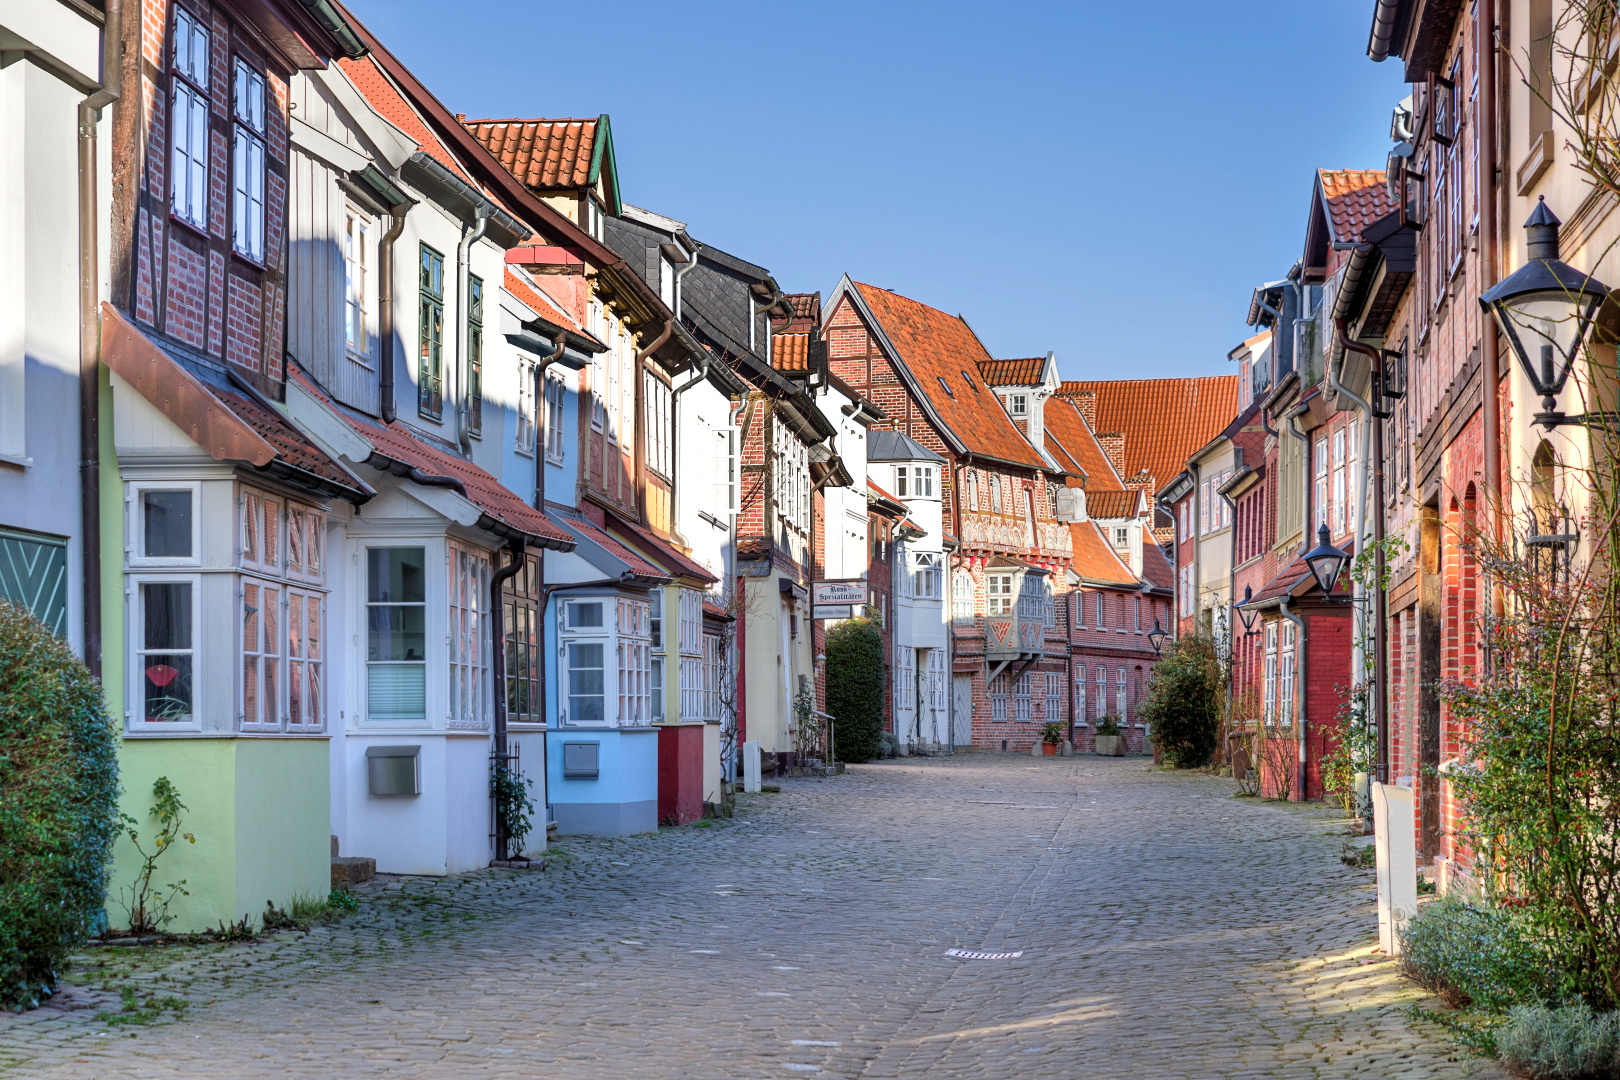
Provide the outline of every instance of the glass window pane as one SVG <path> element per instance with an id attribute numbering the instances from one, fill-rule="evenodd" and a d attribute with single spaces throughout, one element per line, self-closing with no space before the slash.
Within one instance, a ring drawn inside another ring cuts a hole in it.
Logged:
<path id="1" fill-rule="evenodd" d="M 368 667 L 368 717 L 375 719 L 425 719 L 425 664 L 375 664 Z"/>
<path id="2" fill-rule="evenodd" d="M 600 601 L 590 603 L 575 603 L 570 605 L 570 628 L 594 628 L 603 626 L 603 605 Z"/>
<path id="3" fill-rule="evenodd" d="M 144 655 L 143 686 L 144 717 L 149 722 L 183 722 L 192 719 L 192 656 L 184 654 L 150 654 Z"/>
<path id="4" fill-rule="evenodd" d="M 420 603 L 425 601 L 424 549 L 419 548 L 376 548 L 368 550 L 368 600 L 373 603 Z"/>
<path id="5" fill-rule="evenodd" d="M 188 491 L 147 491 L 142 493 L 142 512 L 144 532 L 144 554 L 148 557 L 190 558 L 192 554 L 192 493 Z"/>
<path id="6" fill-rule="evenodd" d="M 169 649 L 190 649 L 192 645 L 191 584 L 187 582 L 174 583 L 142 583 L 141 588 L 144 619 L 144 648 L 148 650 Z"/>
<path id="7" fill-rule="evenodd" d="M 421 607 L 385 607 L 373 606 L 368 608 L 368 661 L 425 661 L 425 609 Z"/>

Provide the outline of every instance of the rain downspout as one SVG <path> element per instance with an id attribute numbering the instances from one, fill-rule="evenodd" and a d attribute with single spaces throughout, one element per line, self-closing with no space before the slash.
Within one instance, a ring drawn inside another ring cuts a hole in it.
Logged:
<path id="1" fill-rule="evenodd" d="M 97 126 L 101 109 L 121 99 L 121 80 L 123 70 L 121 0 L 107 0 L 102 30 L 101 87 L 79 103 L 77 113 L 77 201 L 79 312 L 79 427 L 83 659 L 91 673 L 99 677 L 102 671 L 102 631 L 100 476 L 100 367 L 101 363 L 99 217 L 98 213 Z"/>
<path id="2" fill-rule="evenodd" d="M 547 369 L 562 356 L 566 341 L 565 333 L 559 328 L 554 351 L 538 362 L 534 373 L 535 383 L 532 399 L 536 411 L 535 478 L 534 504 L 537 511 L 544 514 L 545 492 L 546 447 L 549 442 L 549 411 L 542 396 L 545 387 Z M 550 723 L 545 709 L 549 700 L 545 662 L 548 648 L 544 640 L 546 604 L 543 600 L 539 606 L 538 615 L 540 620 L 542 657 L 537 670 L 538 693 L 543 722 Z M 537 551 L 537 571 L 541 594 L 545 594 L 546 547 L 542 544 Z M 541 771 L 541 805 L 550 809 L 548 769 L 543 758 Z M 504 635 L 504 619 L 496 619 L 497 634 Z M 504 639 L 497 646 L 504 651 Z"/>
<path id="3" fill-rule="evenodd" d="M 1304 478 L 1301 517 L 1302 543 L 1301 552 L 1309 548 L 1311 507 L 1310 503 L 1311 479 L 1310 445 L 1309 436 L 1298 429 L 1295 417 L 1289 416 L 1286 420 L 1287 432 L 1302 443 L 1302 455 L 1304 463 Z"/>
<path id="4" fill-rule="evenodd" d="M 973 454 L 969 451 L 964 456 L 953 486 L 952 497 L 954 522 L 957 533 L 957 554 L 953 556 L 955 561 L 951 581 L 945 584 L 951 595 L 950 603 L 954 604 L 954 571 L 961 569 L 964 556 L 960 553 L 965 545 L 965 532 L 961 509 L 961 493 L 965 471 L 973 467 Z M 953 609 L 947 640 L 947 670 L 952 674 L 948 713 L 949 749 L 953 756 L 955 751 L 954 735 L 956 719 L 954 712 L 956 697 L 954 690 L 954 664 L 955 618 Z M 1072 747 L 1074 742 L 1074 696 L 1072 670 L 1069 674 L 1070 690 L 1070 741 Z M 969 725 L 971 731 L 971 698 Z"/>
<path id="5" fill-rule="evenodd" d="M 679 419 L 680 398 L 691 387 L 707 379 L 710 369 L 711 355 L 705 350 L 700 361 L 699 374 L 672 392 L 671 421 L 672 427 L 670 472 L 675 491 L 672 497 L 672 535 L 680 544 L 685 545 L 686 541 L 679 528 L 679 493 L 680 485 L 678 465 L 682 426 Z M 673 278 L 674 322 L 679 323 L 683 311 L 682 279 L 697 265 L 697 255 L 703 246 L 691 241 L 693 246 L 689 252 L 689 260 L 684 266 L 674 271 Z M 680 243 L 680 233 L 675 237 Z"/>
<path id="6" fill-rule="evenodd" d="M 500 768 L 507 769 L 508 747 L 507 728 L 508 716 L 505 655 L 503 585 L 525 565 L 525 540 L 519 535 L 509 543 L 510 561 L 491 575 L 489 583 L 489 604 L 496 630 L 491 656 L 492 685 L 494 689 L 494 758 Z M 497 811 L 493 825 L 495 844 L 495 860 L 504 862 L 511 857 L 508 849 L 509 837 Z"/>
<path id="7" fill-rule="evenodd" d="M 403 230 L 409 202 L 390 207 L 391 226 L 379 241 L 378 263 L 379 273 L 379 334 L 381 346 L 379 383 L 380 415 L 385 424 L 392 424 L 397 418 L 395 379 L 394 311 L 394 285 L 393 252 L 395 242 Z"/>
<path id="8" fill-rule="evenodd" d="M 1306 738 L 1306 715 L 1304 705 L 1306 697 L 1306 625 L 1303 619 L 1289 610 L 1289 598 L 1286 593 L 1280 597 L 1280 614 L 1296 626 L 1296 639 L 1294 649 L 1294 682 L 1292 703 L 1297 741 L 1297 780 L 1295 788 L 1299 801 L 1303 802 L 1307 798 L 1305 789 L 1307 769 Z"/>
<path id="9" fill-rule="evenodd" d="M 486 200 L 478 205 L 472 230 L 464 235 L 457 245 L 457 320 L 455 369 L 457 378 L 456 439 L 464 454 L 471 454 L 469 345 L 470 320 L 467 306 L 470 292 L 468 257 L 471 246 L 483 236 L 487 228 L 490 205 Z"/>

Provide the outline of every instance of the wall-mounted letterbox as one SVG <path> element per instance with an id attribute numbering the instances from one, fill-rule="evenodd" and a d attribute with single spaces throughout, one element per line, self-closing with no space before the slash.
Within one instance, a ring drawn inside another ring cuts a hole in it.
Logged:
<path id="1" fill-rule="evenodd" d="M 600 743 L 595 741 L 588 742 L 563 742 L 563 778 L 568 779 L 599 779 L 599 755 Z"/>
<path id="2" fill-rule="evenodd" d="M 421 791 L 420 746 L 415 745 L 369 746 L 366 751 L 369 794 L 376 796 L 397 796 L 418 795 Z"/>

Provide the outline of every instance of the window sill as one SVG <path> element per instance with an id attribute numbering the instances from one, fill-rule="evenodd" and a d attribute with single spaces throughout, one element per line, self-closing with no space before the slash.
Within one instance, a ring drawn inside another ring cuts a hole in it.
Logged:
<path id="1" fill-rule="evenodd" d="M 350 361 L 355 363 L 369 371 L 375 370 L 375 363 L 371 358 L 366 356 L 351 349 L 347 351 L 347 357 Z"/>
<path id="2" fill-rule="evenodd" d="M 206 243 L 210 240 L 207 224 L 198 224 L 183 216 L 173 208 L 171 204 L 168 220 L 171 225 L 178 225 Z"/>
<path id="3" fill-rule="evenodd" d="M 553 455 L 548 451 L 546 455 L 546 463 L 550 465 L 555 465 L 559 466 L 563 465 L 565 459 L 561 454 Z"/>
<path id="4" fill-rule="evenodd" d="M 31 457 L 20 455 L 15 455 L 0 453 L 0 465 L 8 465 L 23 468 L 28 468 L 33 467 L 34 461 Z"/>

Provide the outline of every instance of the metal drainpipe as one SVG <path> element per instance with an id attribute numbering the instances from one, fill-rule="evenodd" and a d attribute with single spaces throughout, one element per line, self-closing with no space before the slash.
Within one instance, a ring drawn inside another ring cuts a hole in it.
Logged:
<path id="1" fill-rule="evenodd" d="M 1200 470 L 1196 463 L 1189 462 L 1188 468 L 1192 475 L 1193 483 L 1192 493 L 1198 509 L 1191 517 L 1189 528 L 1193 545 L 1192 564 L 1192 603 L 1195 635 L 1198 627 L 1198 613 L 1201 597 L 1201 538 L 1202 534 L 1199 515 L 1205 511 L 1199 482 Z"/>
<path id="2" fill-rule="evenodd" d="M 390 208 L 391 225 L 379 242 L 379 336 L 380 340 L 379 413 L 385 424 L 392 424 L 397 418 L 397 409 L 395 383 L 394 312 L 394 284 L 393 255 L 394 245 L 404 228 L 408 202 Z"/>
<path id="3" fill-rule="evenodd" d="M 965 544 L 963 521 L 961 511 L 961 493 L 965 471 L 972 468 L 974 454 L 968 452 L 964 456 L 953 486 L 952 498 L 954 523 L 957 530 L 957 554 L 953 556 L 952 582 L 947 584 L 951 591 L 950 601 L 954 606 L 954 571 L 961 568 L 964 557 L 961 552 Z M 953 610 L 948 624 L 947 643 L 947 668 L 952 681 L 948 724 L 950 753 L 954 756 L 955 749 L 954 734 L 955 727 L 954 704 L 954 661 L 955 619 Z M 1073 707 L 1071 686 L 1071 717 L 1070 726 L 1071 746 L 1073 741 Z M 969 706 L 969 729 L 971 733 L 971 712 L 972 704 L 970 695 Z"/>
<path id="4" fill-rule="evenodd" d="M 1497 66 L 1495 25 L 1498 20 L 1499 3 L 1487 1 L 1484 8 L 1488 22 L 1485 38 L 1489 61 L 1480 65 L 1480 105 L 1482 115 L 1488 118 L 1481 131 L 1482 175 L 1486 196 L 1480 200 L 1480 226 L 1481 276 L 1488 285 L 1498 281 L 1498 203 L 1496 180 L 1497 148 Z M 1492 537 L 1500 544 L 1506 496 L 1502 489 L 1499 420 L 1500 371 L 1498 366 L 1499 330 L 1495 319 L 1484 319 L 1484 340 L 1482 350 L 1482 370 L 1484 395 L 1483 442 L 1486 449 L 1483 472 Z M 1487 575 L 1490 609 L 1496 617 L 1504 614 L 1504 596 L 1501 589 L 1493 588 Z"/>
<path id="5" fill-rule="evenodd" d="M 1356 541 L 1359 546 L 1366 533 L 1366 511 L 1369 495 L 1373 501 L 1374 572 L 1376 581 L 1382 583 L 1384 566 L 1381 420 L 1374 415 L 1369 404 L 1340 384 L 1331 362 L 1328 366 L 1329 379 L 1336 391 L 1351 399 L 1363 413 L 1362 456 L 1364 480 L 1372 480 L 1362 484 L 1357 510 Z M 1375 735 L 1374 778 L 1381 782 L 1388 780 L 1388 745 L 1387 714 L 1384 692 L 1386 674 L 1384 592 L 1381 586 L 1373 589 L 1374 667 L 1372 694 Z M 1346 348 L 1364 354 L 1382 379 L 1382 353 L 1353 339 L 1348 332 L 1347 319 L 1336 319 L 1336 328 Z M 1366 664 L 1361 644 L 1364 631 L 1352 636 L 1352 684 L 1361 682 Z M 1358 623 L 1365 620 L 1363 605 L 1367 591 L 1359 581 L 1354 587 L 1358 602 L 1353 609 L 1353 617 Z"/>
<path id="6" fill-rule="evenodd" d="M 1295 681 L 1293 697 L 1294 718 L 1298 741 L 1297 788 L 1298 801 L 1304 802 L 1306 798 L 1307 759 L 1306 744 L 1306 713 L 1305 706 L 1307 681 L 1306 676 L 1306 624 L 1302 618 L 1289 610 L 1288 597 L 1285 593 L 1280 599 L 1280 614 L 1296 626 L 1296 641 L 1294 649 L 1295 665 Z"/>
<path id="7" fill-rule="evenodd" d="M 688 390 L 707 380 L 710 370 L 711 356 L 706 350 L 700 361 L 697 375 L 675 389 L 672 394 L 671 415 L 672 430 L 670 471 L 675 493 L 672 497 L 672 535 L 683 543 L 685 542 L 679 528 L 679 497 L 680 481 L 678 467 L 681 425 L 678 420 L 680 399 Z"/>
<path id="8" fill-rule="evenodd" d="M 1310 527 L 1311 513 L 1310 497 L 1311 487 L 1311 478 L 1310 443 L 1309 436 L 1299 430 L 1294 417 L 1290 416 L 1286 421 L 1286 430 L 1303 444 L 1304 478 L 1304 497 L 1302 501 L 1301 524 L 1303 542 L 1301 551 L 1308 550 L 1311 533 Z"/>
<path id="9" fill-rule="evenodd" d="M 470 408 L 470 377 L 468 349 L 468 336 L 470 325 L 467 307 L 470 291 L 468 257 L 471 246 L 484 235 L 487 228 L 490 205 L 486 201 L 478 206 L 473 229 L 457 243 L 457 320 L 455 369 L 457 379 L 456 436 L 463 453 L 471 453 Z"/>
<path id="10" fill-rule="evenodd" d="M 524 567 L 526 541 L 520 536 L 510 541 L 508 548 L 512 560 L 492 574 L 489 583 L 490 597 L 490 609 L 496 629 L 491 656 L 492 685 L 494 689 L 494 754 L 504 770 L 508 751 L 507 725 L 508 721 L 507 695 L 505 687 L 506 669 L 505 658 L 503 584 Z M 497 813 L 494 823 L 495 856 L 498 861 L 505 861 L 510 857 L 508 849 L 509 838 Z"/>
<path id="11" fill-rule="evenodd" d="M 544 515 L 545 495 L 546 446 L 549 441 L 549 415 L 541 395 L 545 386 L 545 374 L 550 365 L 560 359 L 566 343 L 565 333 L 559 328 L 554 351 L 536 365 L 534 399 L 536 409 L 535 482 L 534 506 Z M 538 671 L 539 695 L 543 723 L 547 721 L 546 708 L 548 702 L 545 664 L 550 655 L 545 642 L 546 609 L 545 584 L 546 547 L 542 545 L 537 552 L 538 561 L 537 570 L 542 598 L 537 615 L 541 628 L 541 658 Z M 542 806 L 549 807 L 549 768 L 544 766 L 541 770 Z M 498 622 L 497 627 L 504 627 L 504 622 Z"/>
<path id="12" fill-rule="evenodd" d="M 99 677 L 102 670 L 101 518 L 99 377 L 101 362 L 100 339 L 100 274 L 96 128 L 101 109 L 120 99 L 123 68 L 121 0 L 107 0 L 103 25 L 101 88 L 80 102 L 77 111 L 77 203 L 79 302 L 79 423 L 83 659 L 91 673 Z"/>

